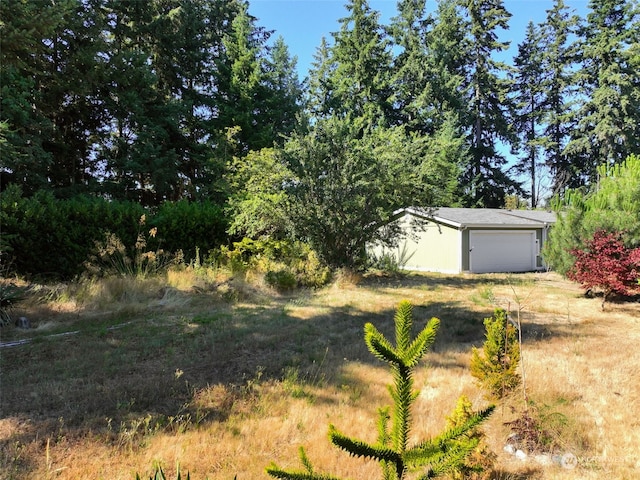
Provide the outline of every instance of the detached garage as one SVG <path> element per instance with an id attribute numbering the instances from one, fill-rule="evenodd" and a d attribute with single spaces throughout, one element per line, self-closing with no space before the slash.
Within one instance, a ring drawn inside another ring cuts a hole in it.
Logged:
<path id="1" fill-rule="evenodd" d="M 408 208 L 397 211 L 394 218 L 403 233 L 394 251 L 374 245 L 370 250 L 374 255 L 393 255 L 407 270 L 429 271 L 447 273 L 471 272 L 475 273 L 524 272 L 545 269 L 540 254 L 541 249 L 547 238 L 549 228 L 555 223 L 555 213 L 543 211 L 489 209 L 451 208 L 426 209 Z"/>

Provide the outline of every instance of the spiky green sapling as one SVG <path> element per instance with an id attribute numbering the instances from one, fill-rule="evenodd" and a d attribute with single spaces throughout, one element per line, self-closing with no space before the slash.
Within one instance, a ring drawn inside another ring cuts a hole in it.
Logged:
<path id="1" fill-rule="evenodd" d="M 449 427 L 438 436 L 412 446 L 407 445 L 412 423 L 411 408 L 419 393 L 413 389 L 413 371 L 434 341 L 440 321 L 433 317 L 413 340 L 411 334 L 413 323 L 411 302 L 401 301 L 394 316 L 396 341 L 394 345 L 369 322 L 364 327 L 365 342 L 370 352 L 379 359 L 390 365 L 394 383 L 388 387 L 393 403 L 392 408 L 379 408 L 378 439 L 374 444 L 349 437 L 338 431 L 333 425 L 329 425 L 329 438 L 332 443 L 351 455 L 370 459 L 381 463 L 383 480 L 403 480 L 409 471 L 419 471 L 419 479 L 433 478 L 460 467 L 468 456 L 478 445 L 479 437 L 468 434 L 491 414 L 493 406 L 469 416 L 462 424 Z M 295 480 L 339 480 L 339 477 L 316 473 L 305 451 L 301 447 L 300 457 L 305 470 L 295 471 L 286 471 L 273 464 L 267 468 L 267 473 L 275 478 Z"/>
<path id="2" fill-rule="evenodd" d="M 474 347 L 472 353 L 472 357 L 470 365 L 471 373 L 488 392 L 491 397 L 499 399 L 511 392 L 520 384 L 520 377 L 517 372 L 518 364 L 520 360 L 520 348 L 517 329 L 509 320 L 507 312 L 503 309 L 497 308 L 492 317 L 485 318 L 484 323 L 486 331 L 485 335 L 486 339 L 481 350 Z"/>

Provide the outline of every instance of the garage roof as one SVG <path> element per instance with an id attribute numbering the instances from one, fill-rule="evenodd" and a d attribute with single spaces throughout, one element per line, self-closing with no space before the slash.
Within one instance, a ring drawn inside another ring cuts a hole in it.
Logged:
<path id="1" fill-rule="evenodd" d="M 479 208 L 459 208 L 441 207 L 436 209 L 413 208 L 404 209 L 400 211 L 413 214 L 420 217 L 432 220 L 458 228 L 480 227 L 538 228 L 555 223 L 556 219 L 555 213 L 541 210 L 514 210 Z"/>

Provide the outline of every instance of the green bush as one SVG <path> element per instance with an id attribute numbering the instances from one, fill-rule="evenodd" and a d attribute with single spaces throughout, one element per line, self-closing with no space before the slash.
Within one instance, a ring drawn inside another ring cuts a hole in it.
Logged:
<path id="1" fill-rule="evenodd" d="M 124 241 L 135 243 L 138 221 L 144 210 L 138 205 L 132 202 L 109 202 L 103 199 L 90 197 L 79 197 L 63 200 L 56 199 L 50 192 L 38 192 L 32 197 L 24 197 L 18 187 L 9 186 L 0 197 L 0 221 L 3 233 L 2 251 L 7 253 L 11 268 L 17 274 L 29 276 L 42 276 L 69 279 L 81 273 L 90 251 L 94 248 L 94 242 L 102 238 L 108 230 Z"/>
<path id="2" fill-rule="evenodd" d="M 191 203 L 184 201 L 162 204 L 155 214 L 145 209 L 137 203 L 129 201 L 110 201 L 102 198 L 83 196 L 57 200 L 50 192 L 38 192 L 30 197 L 25 197 L 19 187 L 9 186 L 0 196 L 0 223 L 2 227 L 0 238 L 0 253 L 3 257 L 3 263 L 11 267 L 11 272 L 28 277 L 39 276 L 68 279 L 83 273 L 85 263 L 96 250 L 96 242 L 104 242 L 107 235 L 111 235 L 127 246 L 136 245 L 141 231 L 139 223 L 141 216 L 146 216 L 147 229 L 156 227 L 159 234 L 156 238 L 148 238 L 148 251 L 162 250 L 173 253 L 182 250 L 189 260 L 195 257 L 196 247 L 208 250 L 218 246 L 226 240 L 226 223 L 220 208 L 210 203 Z"/>
<path id="3" fill-rule="evenodd" d="M 296 276 L 292 272 L 285 269 L 273 271 L 271 270 L 265 274 L 265 282 L 270 286 L 274 288 L 279 291 L 285 291 L 294 289 L 297 285 Z"/>
<path id="4" fill-rule="evenodd" d="M 227 241 L 227 222 L 222 208 L 208 201 L 198 202 L 189 202 L 185 200 L 174 202 L 167 202 L 159 206 L 157 213 L 149 217 L 148 225 L 158 228 L 157 245 L 150 241 L 150 246 L 155 249 L 160 248 L 168 252 L 175 252 L 181 249 L 186 261 L 194 260 L 196 255 L 196 248 L 205 252 L 214 249 Z"/>
<path id="5" fill-rule="evenodd" d="M 206 262 L 219 266 L 226 267 L 235 274 L 245 274 L 250 271 L 265 275 L 265 281 L 273 287 L 287 289 L 297 286 L 317 288 L 327 284 L 331 278 L 331 270 L 319 260 L 318 256 L 307 244 L 285 240 L 256 240 L 244 238 L 238 242 L 234 242 L 232 249 L 225 246 L 210 252 Z"/>

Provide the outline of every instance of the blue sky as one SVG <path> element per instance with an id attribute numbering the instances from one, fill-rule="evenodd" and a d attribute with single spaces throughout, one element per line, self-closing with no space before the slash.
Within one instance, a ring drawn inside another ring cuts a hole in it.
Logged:
<path id="1" fill-rule="evenodd" d="M 306 76 L 322 37 L 326 37 L 328 41 L 332 41 L 331 32 L 339 31 L 339 19 L 346 16 L 345 0 L 250 0 L 249 12 L 258 19 L 258 25 L 274 32 L 272 38 L 282 35 L 292 55 L 298 57 L 298 69 L 301 79 Z M 512 15 L 509 30 L 500 33 L 502 40 L 511 40 L 511 48 L 508 63 L 512 62 L 513 52 L 517 52 L 517 45 L 523 40 L 526 26 L 530 20 L 537 24 L 545 20 L 547 9 L 552 8 L 554 2 L 550 0 L 504 0 L 505 7 Z M 381 23 L 387 24 L 390 18 L 396 15 L 396 0 L 369 0 L 370 7 L 381 13 Z M 564 0 L 566 4 L 582 17 L 586 16 L 588 0 Z M 437 4 L 436 0 L 427 0 L 427 9 L 433 10 Z"/>

